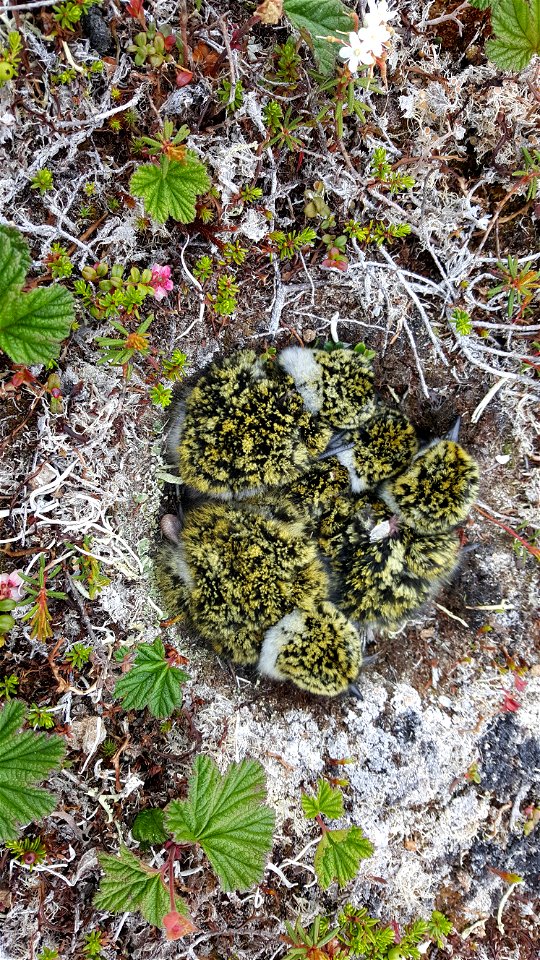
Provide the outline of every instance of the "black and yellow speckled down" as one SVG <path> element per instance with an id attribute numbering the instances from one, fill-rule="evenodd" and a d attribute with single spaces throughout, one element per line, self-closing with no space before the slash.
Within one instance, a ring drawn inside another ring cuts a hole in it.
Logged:
<path id="1" fill-rule="evenodd" d="M 313 353 L 321 372 L 321 392 L 322 400 L 319 412 L 320 417 L 336 429 L 350 428 L 355 427 L 366 421 L 376 412 L 376 400 L 374 390 L 374 374 L 370 363 L 363 355 L 347 350 L 334 350 L 330 352 L 318 350 Z"/>
<path id="2" fill-rule="evenodd" d="M 417 531 L 429 534 L 445 531 L 464 521 L 477 495 L 479 478 L 478 465 L 459 444 L 450 440 L 440 440 L 419 455 L 405 472 L 383 487 L 382 496 L 392 509 L 409 525 Z"/>
<path id="3" fill-rule="evenodd" d="M 413 426 L 405 416 L 398 412 L 384 410 L 355 431 L 346 433 L 342 440 L 343 445 L 351 444 L 351 449 L 339 455 L 339 460 L 350 468 L 353 489 L 372 489 L 383 481 L 402 471 L 418 451 L 418 443 Z"/>
<path id="4" fill-rule="evenodd" d="M 350 481 L 347 469 L 341 465 L 334 456 L 316 464 L 282 489 L 283 496 L 289 500 L 309 525 L 310 530 L 316 530 L 321 515 L 338 496 L 349 490 Z"/>
<path id="5" fill-rule="evenodd" d="M 189 620 L 200 635 L 221 653 L 236 663 L 248 664 L 257 662 L 264 632 L 300 603 L 322 598 L 327 595 L 327 578 L 317 554 L 316 546 L 305 537 L 303 523 L 272 520 L 249 508 L 221 503 L 206 503 L 187 513 L 179 547 L 165 546 L 160 562 L 180 586 L 182 600 L 186 605 Z M 177 603 L 173 592 L 172 603 Z"/>
<path id="6" fill-rule="evenodd" d="M 450 578 L 457 562 L 459 549 L 459 540 L 453 532 L 422 534 L 405 525 L 399 525 L 395 517 L 381 501 L 374 500 L 356 513 L 343 534 L 341 552 L 332 559 L 340 592 L 340 608 L 356 622 L 394 627 L 416 611 L 434 594 L 441 583 Z"/>
<path id="7" fill-rule="evenodd" d="M 343 614 L 331 602 L 320 602 L 296 609 L 269 630 L 265 636 L 259 669 L 276 678 L 290 680 L 298 687 L 311 693 L 334 696 L 345 691 L 358 675 L 362 661 L 361 642 L 356 630 Z"/>
<path id="8" fill-rule="evenodd" d="M 331 436 L 331 430 L 306 410 L 292 380 L 279 366 L 264 362 L 251 351 L 242 351 L 222 361 L 214 362 L 197 382 L 188 397 L 183 408 L 178 440 L 172 452 L 182 482 L 203 493 L 228 496 L 278 486 L 290 480 L 309 467 L 317 454 L 324 450 Z"/>

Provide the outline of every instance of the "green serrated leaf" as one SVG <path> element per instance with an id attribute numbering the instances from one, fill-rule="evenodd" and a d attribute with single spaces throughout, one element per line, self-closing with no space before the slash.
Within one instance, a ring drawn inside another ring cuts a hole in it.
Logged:
<path id="1" fill-rule="evenodd" d="M 318 783 L 317 793 L 315 797 L 311 797 L 307 795 L 302 795 L 301 800 L 302 807 L 305 815 L 308 819 L 313 819 L 321 814 L 330 819 L 337 819 L 343 816 L 344 811 L 343 806 L 343 797 L 341 791 L 330 786 L 327 781 L 321 779 Z"/>
<path id="2" fill-rule="evenodd" d="M 262 879 L 266 855 L 270 851 L 275 818 L 273 812 L 263 805 L 265 797 L 265 783 L 264 770 L 258 762 L 247 760 L 232 764 L 222 776 L 211 757 L 200 755 L 195 760 L 187 801 L 171 801 L 166 810 L 166 826 L 172 833 L 177 842 L 200 843 L 218 876 L 223 889 L 227 891 L 248 889 Z"/>
<path id="3" fill-rule="evenodd" d="M 139 842 L 152 844 L 163 843 L 167 840 L 168 834 L 164 827 L 164 810 L 157 808 L 147 808 L 140 811 L 137 815 L 133 823 L 131 830 L 134 839 Z"/>
<path id="4" fill-rule="evenodd" d="M 0 348 L 10 356 L 14 362 L 26 364 L 45 362 L 56 357 L 59 353 L 60 343 L 69 333 L 74 317 L 73 295 L 61 285 L 34 289 L 26 294 L 11 294 L 2 301 L 0 316 Z"/>
<path id="5" fill-rule="evenodd" d="M 346 829 L 333 831 L 325 831 L 317 848 L 314 860 L 314 865 L 321 887 L 325 890 L 335 879 L 341 887 L 357 875 L 361 860 L 370 857 L 373 853 L 373 845 L 364 835 L 361 829 L 354 825 Z"/>
<path id="6" fill-rule="evenodd" d="M 16 293 L 23 286 L 27 272 L 31 263 L 28 245 L 17 230 L 0 224 L 0 319 L 3 313 L 2 302 L 7 295 Z"/>
<path id="7" fill-rule="evenodd" d="M 178 668 L 170 665 L 165 656 L 165 650 L 161 640 L 157 637 L 152 644 L 142 644 L 137 647 L 137 653 L 132 668 L 116 683 L 114 696 L 122 700 L 124 708 L 141 710 L 147 707 L 153 716 L 159 718 L 168 718 L 176 708 L 180 707 L 182 702 L 182 685 L 190 676 Z"/>
<path id="8" fill-rule="evenodd" d="M 56 799 L 46 790 L 34 785 L 60 764 L 65 752 L 64 743 L 60 737 L 31 732 L 15 733 L 22 724 L 26 713 L 25 705 L 18 701 L 14 700 L 6 704 L 0 714 L 0 840 L 9 840 L 17 837 L 17 827 L 38 819 L 50 813 L 56 807 Z"/>
<path id="9" fill-rule="evenodd" d="M 486 55 L 501 69 L 516 72 L 523 70 L 529 63 L 534 54 L 540 54 L 540 0 L 533 0 L 529 3 L 524 0 L 498 0 L 492 11 L 492 29 L 496 37 L 486 43 Z"/>
<path id="10" fill-rule="evenodd" d="M 143 199 L 146 211 L 156 221 L 164 223 L 170 216 L 182 223 L 192 222 L 196 217 L 195 202 L 197 195 L 203 194 L 210 189 L 211 183 L 205 167 L 193 152 L 188 151 L 185 158 L 182 162 L 172 160 L 162 157 L 159 165 L 153 164 L 145 164 L 139 167 L 132 176 L 130 182 L 130 193 Z"/>
<path id="11" fill-rule="evenodd" d="M 118 857 L 105 854 L 98 855 L 99 862 L 104 871 L 94 903 L 97 909 L 113 913 L 138 912 L 150 923 L 158 927 L 163 927 L 163 917 L 170 911 L 170 893 L 163 881 L 160 871 L 153 870 L 141 861 L 126 847 L 122 845 Z M 176 896 L 175 903 L 177 911 L 185 916 L 188 915 L 187 907 L 181 899 Z"/>
<path id="12" fill-rule="evenodd" d="M 343 34 L 347 34 L 354 29 L 353 19 L 349 10 L 338 0 L 320 0 L 316 3 L 311 0 L 284 0 L 283 8 L 286 15 L 294 27 L 302 32 L 306 31 L 310 37 L 316 62 L 321 73 L 327 74 L 332 72 L 340 47 L 339 43 L 328 41 L 326 37 L 334 37 L 338 40 L 345 40 Z"/>

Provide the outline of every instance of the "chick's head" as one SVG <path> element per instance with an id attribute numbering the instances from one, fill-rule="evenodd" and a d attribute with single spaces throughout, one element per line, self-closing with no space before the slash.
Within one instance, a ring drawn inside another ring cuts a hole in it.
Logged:
<path id="1" fill-rule="evenodd" d="M 296 608 L 265 633 L 258 669 L 263 674 L 279 680 L 289 680 L 301 689 L 313 694 L 335 696 L 344 692 L 357 677 L 362 663 L 362 651 L 360 638 L 357 631 L 341 612 L 329 601 Z"/>
<path id="2" fill-rule="evenodd" d="M 426 536 L 399 522 L 383 502 L 374 499 L 363 509 L 357 512 L 342 538 L 342 550 L 334 564 L 338 570 L 341 595 L 340 606 L 352 619 L 366 624 L 385 625 L 394 628 L 422 606 L 432 596 L 443 581 L 450 578 L 457 561 L 459 543 L 454 533 L 448 532 Z"/>
<path id="3" fill-rule="evenodd" d="M 225 503 L 208 503 L 191 511 L 186 517 L 182 533 L 182 558 L 188 569 L 190 580 L 189 616 L 196 631 L 218 651 L 237 663 L 256 663 L 264 631 L 279 620 L 299 603 L 326 597 L 328 588 L 326 574 L 318 558 L 315 545 L 304 535 L 304 525 L 299 521 L 279 521 L 255 512 L 252 508 L 235 508 Z"/>
<path id="4" fill-rule="evenodd" d="M 183 482 L 201 492 L 226 497 L 285 483 L 308 467 L 316 455 L 324 449 L 330 437 L 330 430 L 306 410 L 291 378 L 279 366 L 266 364 L 251 351 L 245 350 L 212 364 L 199 379 L 182 405 L 178 417 L 172 419 L 175 424 L 172 454 Z"/>
<path id="5" fill-rule="evenodd" d="M 479 478 L 478 466 L 471 456 L 457 443 L 451 440 L 440 440 L 418 455 L 406 472 L 383 486 L 382 496 L 394 511 L 409 525 L 419 532 L 428 534 L 446 531 L 465 520 L 477 494 Z"/>
<path id="6" fill-rule="evenodd" d="M 360 492 L 376 486 L 406 468 L 418 450 L 418 443 L 413 426 L 405 416 L 398 412 L 387 410 L 375 416 L 362 426 L 344 436 L 342 442 L 344 449 L 337 453 L 338 460 L 349 469 L 352 492 Z"/>

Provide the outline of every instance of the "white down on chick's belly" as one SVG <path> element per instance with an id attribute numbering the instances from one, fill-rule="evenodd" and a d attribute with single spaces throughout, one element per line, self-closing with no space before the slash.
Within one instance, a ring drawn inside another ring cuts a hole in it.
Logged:
<path id="1" fill-rule="evenodd" d="M 281 352 L 278 358 L 279 364 L 294 381 L 295 385 L 303 400 L 307 411 L 316 415 L 321 409 L 323 399 L 322 390 L 322 377 L 321 370 L 311 350 L 307 348 L 297 347 L 288 347 Z"/>

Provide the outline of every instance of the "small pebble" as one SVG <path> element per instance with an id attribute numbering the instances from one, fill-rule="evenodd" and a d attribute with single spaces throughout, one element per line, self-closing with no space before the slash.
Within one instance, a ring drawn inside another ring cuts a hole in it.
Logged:
<path id="1" fill-rule="evenodd" d="M 92 48 L 101 55 L 108 53 L 111 49 L 113 44 L 112 34 L 108 25 L 103 15 L 97 6 L 91 6 L 87 14 L 81 16 L 81 25 L 83 34 L 89 41 Z"/>

